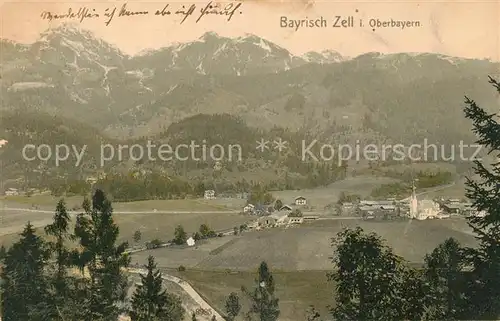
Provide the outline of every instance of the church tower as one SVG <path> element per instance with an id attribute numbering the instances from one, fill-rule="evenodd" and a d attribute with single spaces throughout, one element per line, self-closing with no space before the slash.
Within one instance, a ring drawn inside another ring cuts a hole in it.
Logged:
<path id="1" fill-rule="evenodd" d="M 417 218 L 418 214 L 418 201 L 416 195 L 416 190 L 414 182 L 412 182 L 412 194 L 410 200 L 410 218 L 415 219 L 413 218 Z"/>

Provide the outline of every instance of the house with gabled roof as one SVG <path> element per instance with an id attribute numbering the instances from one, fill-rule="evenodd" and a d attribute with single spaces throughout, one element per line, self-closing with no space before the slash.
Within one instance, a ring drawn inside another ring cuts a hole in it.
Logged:
<path id="1" fill-rule="evenodd" d="M 302 196 L 299 196 L 295 198 L 295 205 L 299 206 L 303 206 L 307 204 L 307 202 L 306 198 Z"/>
<path id="2" fill-rule="evenodd" d="M 288 205 L 286 205 L 282 206 L 279 210 L 280 211 L 292 211 L 293 209 L 292 207 Z"/>

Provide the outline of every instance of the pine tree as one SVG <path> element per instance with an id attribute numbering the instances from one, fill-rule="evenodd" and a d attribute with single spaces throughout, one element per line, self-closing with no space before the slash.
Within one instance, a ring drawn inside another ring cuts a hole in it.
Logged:
<path id="1" fill-rule="evenodd" d="M 62 198 L 57 205 L 53 219 L 53 223 L 45 227 L 45 234 L 53 237 L 54 241 L 49 243 L 52 254 L 55 258 L 55 272 L 52 276 L 51 284 L 53 288 L 51 292 L 52 303 L 55 309 L 53 320 L 58 320 L 62 321 L 69 320 L 82 320 L 87 313 L 83 298 L 88 294 L 85 290 L 86 280 L 68 274 L 68 270 L 73 264 L 70 250 L 66 246 L 66 241 L 73 240 L 74 236 L 69 234 L 70 217 L 67 211 L 66 204 Z"/>
<path id="2" fill-rule="evenodd" d="M 258 272 L 258 276 L 256 280 L 256 285 L 252 292 L 244 288 L 241 290 L 249 297 L 251 306 L 246 315 L 247 319 L 251 320 L 266 321 L 276 321 L 280 315 L 279 304 L 279 300 L 274 296 L 275 286 L 273 277 L 266 262 L 262 262 L 259 267 Z"/>
<path id="3" fill-rule="evenodd" d="M 470 314 L 475 318 L 494 320 L 500 318 L 500 204 L 500 196 L 498 192 L 500 185 L 500 163 L 495 161 L 491 166 L 485 165 L 475 159 L 475 173 L 481 177 L 482 182 L 476 182 L 467 178 L 467 189 L 466 196 L 471 200 L 478 211 L 484 211 L 485 217 L 473 216 L 468 218 L 468 222 L 476 234 L 480 246 L 476 249 L 468 249 L 471 257 L 473 270 L 471 274 L 469 301 Z M 497 154 L 497 160 L 500 155 L 500 124 L 496 121 L 497 114 L 489 114 L 477 105 L 476 102 L 466 97 L 465 116 L 473 122 L 473 131 L 479 138 L 477 143 L 483 145 L 493 154 Z M 500 83 L 490 77 L 489 81 L 500 94 Z"/>
<path id="4" fill-rule="evenodd" d="M 239 298 L 237 294 L 233 292 L 234 293 L 230 293 L 229 297 L 226 300 L 225 305 L 226 315 L 226 319 L 229 321 L 233 321 L 239 313 L 241 309 L 241 305 L 239 301 Z"/>
<path id="5" fill-rule="evenodd" d="M 55 238 L 54 242 L 49 243 L 53 252 L 55 253 L 56 267 L 56 271 L 54 281 L 57 296 L 60 298 L 64 298 L 66 294 L 66 272 L 69 265 L 69 252 L 66 247 L 65 243 L 69 236 L 69 228 L 70 218 L 66 208 L 65 202 L 61 199 L 57 204 L 55 213 L 53 219 L 53 223 L 45 227 L 46 234 Z"/>
<path id="6" fill-rule="evenodd" d="M 121 312 L 119 304 L 125 302 L 128 281 L 122 270 L 130 264 L 130 258 L 124 253 L 127 247 L 127 243 L 116 244 L 119 233 L 119 229 L 113 220 L 112 214 L 113 210 L 110 202 L 101 190 L 96 190 L 91 203 L 87 200 L 84 201 L 83 206 L 85 213 L 78 216 L 75 228 L 75 235 L 78 239 L 82 250 L 78 256 L 78 262 L 83 271 L 86 266 L 89 272 L 90 284 L 88 290 L 88 313 L 86 317 L 90 321 L 116 319 Z"/>
<path id="7" fill-rule="evenodd" d="M 41 238 L 35 234 L 33 226 L 28 222 L 24 230 L 21 234 L 21 238 L 18 242 L 11 246 L 7 253 L 4 262 L 4 266 L 1 275 L 2 283 L 1 287 L 2 291 L 2 312 L 4 321 L 35 320 L 52 320 L 53 312 L 50 308 L 50 298 L 48 292 L 48 283 L 44 271 L 47 266 L 50 254 L 47 246 Z"/>
<path id="8" fill-rule="evenodd" d="M 148 273 L 141 276 L 141 284 L 136 289 L 133 295 L 132 302 L 132 308 L 130 315 L 132 321 L 161 321 L 165 320 L 172 321 L 182 321 L 185 313 L 180 299 L 176 296 L 167 293 L 162 287 L 163 282 L 161 273 L 157 269 L 153 256 L 148 256 L 148 263 L 145 267 Z"/>

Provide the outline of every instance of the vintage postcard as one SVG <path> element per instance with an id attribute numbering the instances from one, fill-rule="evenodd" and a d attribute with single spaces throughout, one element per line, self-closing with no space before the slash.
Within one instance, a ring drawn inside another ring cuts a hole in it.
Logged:
<path id="1" fill-rule="evenodd" d="M 152 321 L 211 320 L 423 320 L 498 319 L 500 315 L 499 186 L 500 176 L 497 161 L 500 127 L 497 116 L 500 106 L 500 3 L 496 1 L 274 1 L 258 0 L 221 2 L 195 1 L 1 1 L 0 10 L 0 320 Z"/>

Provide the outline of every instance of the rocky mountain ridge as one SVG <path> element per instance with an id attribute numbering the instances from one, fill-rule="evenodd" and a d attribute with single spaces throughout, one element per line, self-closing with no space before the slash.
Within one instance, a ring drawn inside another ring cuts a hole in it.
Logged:
<path id="1" fill-rule="evenodd" d="M 392 54 L 368 53 L 348 59 L 333 51 L 312 52 L 299 56 L 257 35 L 247 35 L 232 39 L 208 32 L 195 41 L 173 45 L 131 57 L 112 45 L 94 36 L 91 32 L 65 25 L 42 34 L 39 40 L 29 46 L 1 40 L 1 74 L 2 108 L 13 110 L 36 110 L 79 120 L 112 134 L 126 137 L 152 135 L 163 130 L 173 123 L 196 114 L 227 114 L 238 115 L 248 124 L 255 127 L 286 127 L 292 130 L 308 130 L 323 136 L 351 135 L 372 136 L 374 132 L 393 139 L 425 135 L 438 139 L 450 139 L 443 136 L 459 137 L 463 128 L 446 128 L 452 124 L 465 124 L 459 107 L 464 93 L 483 100 L 495 110 L 497 102 L 487 85 L 487 75 L 499 70 L 499 64 L 490 61 L 457 58 L 427 53 L 408 53 Z"/>

